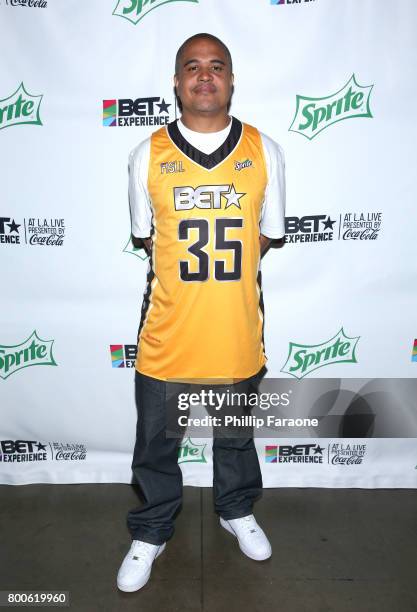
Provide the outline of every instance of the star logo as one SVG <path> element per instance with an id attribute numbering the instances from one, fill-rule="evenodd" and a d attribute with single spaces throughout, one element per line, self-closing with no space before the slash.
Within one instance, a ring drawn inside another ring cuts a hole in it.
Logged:
<path id="1" fill-rule="evenodd" d="M 14 232 L 18 233 L 18 228 L 19 228 L 21 224 L 16 224 L 14 219 L 13 218 L 12 223 L 7 223 L 10 229 L 10 233 L 13 232 Z"/>
<path id="2" fill-rule="evenodd" d="M 46 445 L 42 444 L 43 443 L 38 442 L 36 445 L 38 449 L 38 451 L 42 450 L 46 450 Z"/>
<path id="3" fill-rule="evenodd" d="M 158 103 L 155 105 L 159 107 L 159 114 L 161 114 L 163 112 L 169 114 L 168 108 L 172 105 L 171 104 L 167 104 L 163 98 L 161 102 L 162 103 Z"/>
<path id="4" fill-rule="evenodd" d="M 245 195 L 247 194 L 243 193 L 237 193 L 235 189 L 234 184 L 233 183 L 230 187 L 230 188 L 228 193 L 223 193 L 224 196 L 227 200 L 227 204 L 226 202 L 225 209 L 226 209 L 232 205 L 234 205 L 238 208 L 241 209 L 240 203 L 239 200 Z"/>
<path id="5" fill-rule="evenodd" d="M 323 451 L 325 447 L 320 447 L 319 443 L 315 448 L 314 451 L 315 454 L 319 454 L 322 455 L 323 453 Z"/>
<path id="6" fill-rule="evenodd" d="M 324 230 L 329 229 L 332 231 L 333 231 L 333 226 L 336 222 L 336 220 L 332 221 L 329 215 L 327 218 L 327 220 L 323 221 L 322 222 L 324 226 Z"/>

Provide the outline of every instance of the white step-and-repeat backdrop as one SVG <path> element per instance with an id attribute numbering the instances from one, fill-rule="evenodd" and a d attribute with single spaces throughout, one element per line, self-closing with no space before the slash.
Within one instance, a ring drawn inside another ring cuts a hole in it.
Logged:
<path id="1" fill-rule="evenodd" d="M 153 131 L 176 117 L 172 81 L 175 53 L 184 39 L 198 32 L 213 32 L 229 46 L 234 61 L 235 85 L 232 113 L 277 140 L 285 150 L 287 183 L 286 240 L 283 248 L 271 248 L 262 262 L 266 349 L 269 360 L 267 377 L 286 378 L 293 386 L 316 378 L 326 402 L 314 413 L 331 413 L 349 379 L 364 379 L 352 397 L 375 416 L 374 426 L 344 428 L 352 437 L 315 435 L 315 430 L 256 439 L 265 486 L 380 487 L 417 487 L 417 462 L 415 390 L 407 395 L 407 385 L 417 374 L 416 173 L 416 50 L 417 3 L 413 0 L 89 0 L 0 0 L 0 30 L 3 50 L 0 61 L 0 255 L 1 269 L 0 382 L 0 482 L 14 484 L 40 483 L 131 482 L 130 466 L 135 436 L 134 371 L 135 346 L 148 261 L 131 243 L 127 185 L 128 152 Z M 211 440 L 186 436 L 178 455 L 186 485 L 212 485 Z M 380 404 L 398 428 L 374 428 Z M 405 417 L 411 428 L 400 429 Z"/>

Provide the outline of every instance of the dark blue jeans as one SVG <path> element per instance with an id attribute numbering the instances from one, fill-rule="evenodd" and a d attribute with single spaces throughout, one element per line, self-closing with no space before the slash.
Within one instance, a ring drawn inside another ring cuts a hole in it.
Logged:
<path id="1" fill-rule="evenodd" d="M 181 442 L 181 437 L 167 437 L 167 398 L 172 396 L 173 384 L 177 394 L 179 383 L 172 383 L 149 377 L 136 371 L 135 379 L 136 402 L 138 414 L 136 436 L 132 465 L 134 479 L 139 486 L 143 499 L 143 504 L 127 513 L 127 525 L 132 538 L 158 545 L 170 539 L 174 533 L 174 520 L 181 508 L 183 483 L 181 469 L 178 463 L 178 447 Z M 226 437 L 223 427 L 218 433 L 213 427 L 213 484 L 214 506 L 216 513 L 225 519 L 239 518 L 252 513 L 253 502 L 261 496 L 263 485 L 258 456 L 252 436 L 253 428 L 244 427 L 244 436 L 248 431 L 251 437 Z M 233 385 L 221 385 L 221 391 L 228 390 L 239 393 L 252 393 L 257 390 L 259 379 L 259 374 Z M 183 383 L 183 389 L 188 392 L 194 386 Z M 220 386 L 212 386 L 207 388 L 219 390 Z"/>

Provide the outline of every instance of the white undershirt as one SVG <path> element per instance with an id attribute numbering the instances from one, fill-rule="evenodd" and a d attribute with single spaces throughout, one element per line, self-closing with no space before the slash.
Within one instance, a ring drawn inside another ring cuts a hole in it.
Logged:
<path id="1" fill-rule="evenodd" d="M 192 146 L 206 154 L 210 154 L 219 148 L 227 138 L 231 129 L 232 119 L 230 121 L 228 125 L 223 130 L 215 132 L 206 132 L 202 133 L 191 130 L 184 125 L 180 118 L 177 123 L 177 125 L 179 130 L 183 136 Z"/>

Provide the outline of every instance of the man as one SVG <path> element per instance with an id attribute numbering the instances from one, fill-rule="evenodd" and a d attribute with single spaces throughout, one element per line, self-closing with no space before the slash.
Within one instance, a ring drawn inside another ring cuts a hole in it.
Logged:
<path id="1" fill-rule="evenodd" d="M 285 183 L 283 151 L 280 146 L 254 128 L 228 115 L 234 82 L 230 52 L 221 40 L 209 34 L 197 34 L 184 42 L 177 53 L 174 82 L 182 118 L 158 130 L 131 152 L 129 160 L 129 189 L 133 238 L 142 240 L 150 256 L 148 276 L 139 329 L 135 379 L 138 412 L 137 431 L 132 468 L 144 498 L 144 504 L 128 513 L 127 523 L 133 542 L 119 570 L 117 584 L 122 591 L 137 591 L 149 580 L 153 560 L 159 556 L 174 533 L 174 519 L 182 504 L 182 474 L 177 461 L 179 439 L 166 437 L 168 401 L 177 385 L 203 383 L 246 392 L 257 379 L 267 360 L 264 350 L 260 260 L 270 241 L 284 236 Z M 270 543 L 252 514 L 253 501 L 262 493 L 262 477 L 253 438 L 225 437 L 224 433 L 213 440 L 213 487 L 216 511 L 224 528 L 236 537 L 241 551 L 254 560 L 265 560 L 272 554 Z"/>

